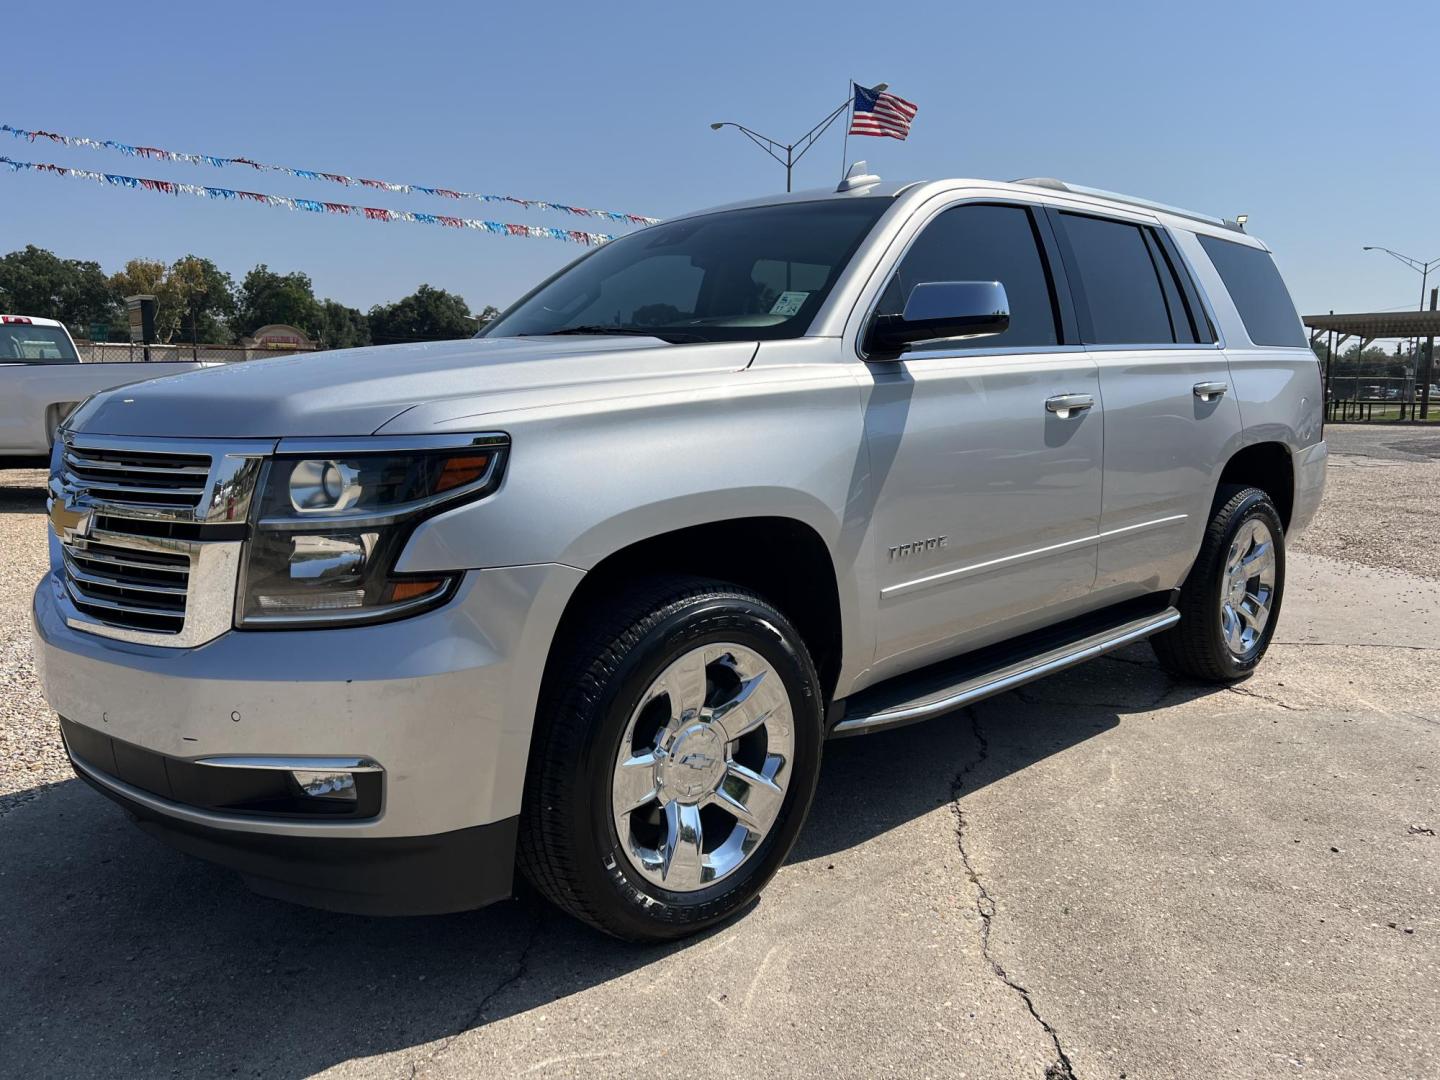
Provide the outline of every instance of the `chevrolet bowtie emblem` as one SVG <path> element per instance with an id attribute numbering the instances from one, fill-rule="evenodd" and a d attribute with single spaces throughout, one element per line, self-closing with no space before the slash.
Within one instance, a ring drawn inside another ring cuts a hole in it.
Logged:
<path id="1" fill-rule="evenodd" d="M 94 512 L 87 509 L 76 509 L 71 507 L 62 499 L 53 499 L 49 516 L 51 527 L 57 537 L 64 543 L 69 543 L 77 537 L 85 537 L 90 531 Z"/>

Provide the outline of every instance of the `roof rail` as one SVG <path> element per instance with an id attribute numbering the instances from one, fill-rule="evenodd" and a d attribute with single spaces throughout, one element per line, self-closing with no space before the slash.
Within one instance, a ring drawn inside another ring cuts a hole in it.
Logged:
<path id="1" fill-rule="evenodd" d="M 1033 177 L 1012 181 L 1018 184 L 1091 196 L 1157 211 L 1229 229 L 1233 231 L 1244 232 L 1243 227 L 1237 222 L 1176 207 L 1155 201 L 1106 190 L 1093 188 L 1066 182 L 1050 177 Z"/>

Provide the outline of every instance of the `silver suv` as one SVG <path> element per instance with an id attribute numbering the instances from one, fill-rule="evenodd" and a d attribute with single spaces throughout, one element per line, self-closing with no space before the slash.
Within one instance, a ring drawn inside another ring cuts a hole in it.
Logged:
<path id="1" fill-rule="evenodd" d="M 95 396 L 68 421 L 51 460 L 51 568 L 33 599 L 38 664 L 77 773 L 169 843 L 238 869 L 259 892 L 355 913 L 426 913 L 471 908 L 510 894 L 516 866 L 557 906 L 630 940 L 679 938 L 726 918 L 754 898 L 790 852 L 813 798 L 824 742 L 952 713 L 957 707 L 1146 637 L 1168 670 L 1222 684 L 1248 676 L 1274 634 L 1285 582 L 1285 539 L 1308 523 L 1321 496 L 1326 455 L 1319 368 L 1267 248 L 1231 223 L 1049 180 L 892 183 L 854 174 L 838 190 L 771 197 L 672 219 L 590 252 L 527 294 L 475 339 L 240 363 Z"/>

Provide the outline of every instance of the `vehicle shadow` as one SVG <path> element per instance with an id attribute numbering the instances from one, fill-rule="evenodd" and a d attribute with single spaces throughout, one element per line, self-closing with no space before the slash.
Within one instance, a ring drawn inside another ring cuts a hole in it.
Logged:
<path id="1" fill-rule="evenodd" d="M 26 472 L 0 472 L 0 514 L 18 513 L 33 514 L 44 514 L 47 495 L 45 473 L 26 469 Z"/>
<path id="2" fill-rule="evenodd" d="M 300 1077 L 340 1063 L 425 1044 L 530 1011 L 647 967 L 660 975 L 668 958 L 698 944 L 643 948 L 612 941 L 555 912 L 530 893 L 478 913 L 421 919 L 365 919 L 303 909 L 251 895 L 232 874 L 165 849 L 133 828 L 118 810 L 80 783 L 72 780 L 0 816 L 0 1017 L 0 1052 L 10 1073 L 123 1075 L 169 1071 Z M 1104 660 L 924 725 L 830 743 L 817 801 L 791 863 L 819 859 L 870 841 L 952 800 L 985 786 L 1115 728 L 1127 716 L 1210 691 L 1173 684 L 1138 652 L 1133 657 Z"/>

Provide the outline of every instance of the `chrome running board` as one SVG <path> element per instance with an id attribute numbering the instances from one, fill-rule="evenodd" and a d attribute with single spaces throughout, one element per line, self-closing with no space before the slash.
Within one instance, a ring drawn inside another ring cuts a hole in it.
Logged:
<path id="1" fill-rule="evenodd" d="M 1167 607 L 1161 611 L 1131 620 L 979 673 L 972 673 L 949 685 L 930 689 L 913 699 L 876 704 L 872 712 L 860 703 L 853 713 L 849 710 L 831 731 L 832 737 L 862 734 L 924 720 L 1060 671 L 1171 627 L 1179 621 L 1181 615 L 1174 607 Z"/>

